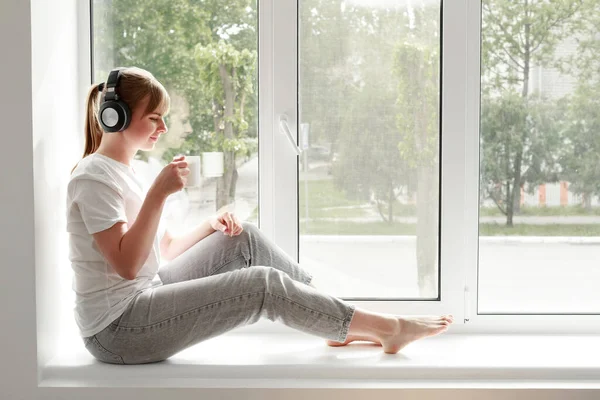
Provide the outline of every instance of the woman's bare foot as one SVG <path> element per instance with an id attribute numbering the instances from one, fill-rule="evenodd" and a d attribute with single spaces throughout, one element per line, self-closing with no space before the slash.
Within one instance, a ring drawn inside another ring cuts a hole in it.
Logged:
<path id="1" fill-rule="evenodd" d="M 337 347 L 344 346 L 352 342 L 357 341 L 365 341 L 372 342 L 378 345 L 381 345 L 380 341 L 376 338 L 368 336 L 351 335 L 347 335 L 347 339 L 343 342 L 339 342 L 331 340 L 327 340 L 326 342 L 328 346 Z"/>
<path id="2" fill-rule="evenodd" d="M 410 343 L 421 338 L 438 334 L 446 330 L 449 325 L 453 323 L 453 315 L 445 315 L 440 317 L 404 318 L 398 318 L 399 326 L 404 326 L 404 330 L 400 334 L 404 340 L 398 344 L 393 344 L 397 342 L 394 338 L 393 334 L 391 339 L 387 339 L 388 345 L 388 349 L 394 354 Z M 336 347 L 344 346 L 355 341 L 365 341 L 372 342 L 378 345 L 382 345 L 381 341 L 374 336 L 348 335 L 344 342 L 326 340 L 327 346 Z M 386 353 L 390 352 L 383 348 Z"/>
<path id="3" fill-rule="evenodd" d="M 407 345 L 419 339 L 439 334 L 447 330 L 449 325 L 453 323 L 453 315 L 443 315 L 439 317 L 429 316 L 400 317 L 390 314 L 385 314 L 373 312 L 359 308 L 355 308 L 351 321 L 348 328 L 348 333 L 344 342 L 339 342 L 328 340 L 327 344 L 331 346 L 343 346 L 355 340 L 365 340 L 374 342 L 382 345 L 385 353 L 394 354 L 398 352 Z"/>
<path id="4" fill-rule="evenodd" d="M 417 318 L 397 317 L 397 327 L 391 335 L 381 337 L 381 343 L 385 353 L 391 354 L 395 354 L 405 347 L 409 344 L 419 339 L 439 334 L 447 330 L 449 325 L 453 323 L 453 317 L 452 315 L 437 317 L 423 317 Z"/>
<path id="5" fill-rule="evenodd" d="M 348 335 L 345 342 L 338 342 L 334 340 L 326 340 L 327 345 L 333 347 L 337 347 L 344 346 L 350 343 L 357 341 L 371 342 L 381 346 L 381 341 L 373 336 Z M 398 318 L 401 320 L 408 322 L 412 322 L 416 323 L 420 326 L 427 326 L 427 322 L 435 322 L 446 321 L 448 322 L 447 326 L 453 323 L 455 318 L 451 315 L 443 315 L 439 317 L 411 318 Z M 412 342 L 416 340 L 427 336 L 431 336 L 435 335 L 444 331 L 443 329 L 439 332 L 435 332 L 435 328 L 433 334 L 426 334 L 413 339 L 405 343 L 403 347 Z M 408 323 L 409 327 L 412 324 Z M 399 352 L 401 349 L 398 349 Z"/>

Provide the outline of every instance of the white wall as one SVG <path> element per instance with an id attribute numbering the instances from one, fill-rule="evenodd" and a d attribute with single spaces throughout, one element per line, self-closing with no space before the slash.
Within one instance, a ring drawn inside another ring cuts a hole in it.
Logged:
<path id="1" fill-rule="evenodd" d="M 81 106 L 76 102 L 78 81 L 86 81 L 85 70 L 78 72 L 76 54 L 84 37 L 78 37 L 76 24 L 77 0 L 1 0 L 0 5 L 0 75 L 3 79 L 0 88 L 0 136 L 3 140 L 0 149 L 0 253 L 2 277 L 0 295 L 0 400 L 82 399 L 128 398 L 151 400 L 164 398 L 168 390 L 144 389 L 38 388 L 37 364 L 47 361 L 57 337 L 59 320 L 57 318 L 59 269 L 70 267 L 65 262 L 64 190 L 73 161 L 77 159 L 81 148 L 80 121 Z M 350 390 L 205 390 L 184 389 L 168 391 L 171 399 L 224 398 L 268 399 L 341 398 L 351 400 L 360 398 L 397 399 L 399 395 L 406 399 L 539 399 L 590 399 L 598 397 L 593 392 L 535 391 L 507 391 L 407 390 L 400 393 L 396 390 L 380 390 L 373 392 Z"/>
<path id="2" fill-rule="evenodd" d="M 15 327 L 15 332 L 0 328 L 2 344 L 11 344 L 2 353 L 3 371 L 8 371 L 7 382 L 0 387 L 12 394 L 2 398 L 34 398 L 23 393 L 23 387 L 37 387 L 37 365 L 43 365 L 50 359 L 58 338 L 58 327 L 65 316 L 61 314 L 59 296 L 61 270 L 68 267 L 65 227 L 65 204 L 64 195 L 70 169 L 82 149 L 77 90 L 78 85 L 77 56 L 78 45 L 76 0 L 44 1 L 11 0 L 2 2 L 0 33 L 0 49 L 3 55 L 1 89 L 4 93 L 1 110 L 4 144 L 0 149 L 1 184 L 2 188 L 0 218 L 3 222 L 0 231 L 5 288 L 0 292 L 2 327 Z"/>
<path id="3" fill-rule="evenodd" d="M 71 289 L 64 281 L 65 272 L 71 269 L 68 259 L 68 245 L 66 233 L 66 204 L 65 193 L 70 171 L 81 152 L 83 135 L 79 116 L 77 56 L 78 52 L 77 31 L 77 13 L 76 0 L 63 0 L 57 1 L 33 0 L 31 13 L 32 27 L 32 79 L 33 123 L 33 153 L 36 245 L 35 256 L 36 261 L 37 315 L 40 365 L 45 364 L 52 355 L 52 350 L 56 348 L 61 323 L 73 322 L 72 315 L 66 315 L 58 294 L 70 293 Z"/>
<path id="4" fill-rule="evenodd" d="M 0 253 L 2 275 L 0 295 L 0 343 L 1 349 L 0 366 L 0 389 L 3 399 L 21 399 L 21 387 L 34 384 L 36 375 L 36 342 L 35 315 L 30 312 L 34 307 L 34 252 L 33 177 L 32 132 L 30 10 L 29 2 L 20 0 L 3 0 L 0 4 L 0 53 L 2 57 L 0 64 L 0 74 L 2 81 L 0 88 L 0 137 L 2 141 L 0 148 Z"/>

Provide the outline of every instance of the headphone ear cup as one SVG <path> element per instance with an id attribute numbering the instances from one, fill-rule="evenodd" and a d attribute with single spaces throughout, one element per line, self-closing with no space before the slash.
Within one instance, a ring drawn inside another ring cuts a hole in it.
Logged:
<path id="1" fill-rule="evenodd" d="M 101 104 L 98 114 L 98 119 L 105 132 L 117 132 L 126 129 L 129 125 L 131 118 L 130 110 L 126 103 L 119 100 L 110 100 Z"/>
<path id="2" fill-rule="evenodd" d="M 122 127 L 118 130 L 122 131 L 126 129 L 129 125 L 131 121 L 131 113 L 130 109 L 126 103 L 120 100 L 116 101 L 121 107 L 122 108 L 124 117 Z"/>

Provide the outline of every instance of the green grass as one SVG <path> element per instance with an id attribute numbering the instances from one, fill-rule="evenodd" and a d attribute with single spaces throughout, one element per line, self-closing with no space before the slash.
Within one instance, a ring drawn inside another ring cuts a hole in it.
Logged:
<path id="1" fill-rule="evenodd" d="M 416 225 L 399 223 L 389 224 L 381 221 L 364 223 L 346 221 L 332 222 L 318 220 L 322 218 L 346 218 L 361 217 L 374 214 L 360 207 L 366 203 L 346 198 L 345 192 L 335 187 L 333 180 L 318 180 L 299 183 L 299 213 L 301 220 L 307 217 L 314 220 L 299 223 L 301 234 L 343 235 L 416 235 Z M 480 228 L 480 236 L 600 236 L 600 224 L 577 225 L 573 224 L 532 225 L 528 224 L 517 224 L 509 229 L 505 224 L 487 223 L 481 223 Z M 538 207 L 524 206 L 518 216 L 564 216 L 587 215 L 600 215 L 600 207 L 595 207 L 589 212 L 580 206 L 552 207 Z M 396 217 L 416 216 L 416 206 L 396 203 L 393 212 Z M 497 208 L 483 208 L 479 211 L 481 216 L 503 216 Z M 305 200 L 305 189 L 308 185 L 308 215 L 306 215 Z M 251 218 L 256 220 L 258 211 L 256 208 Z M 387 215 L 387 209 L 383 213 Z"/>
<path id="2" fill-rule="evenodd" d="M 406 217 L 415 217 L 417 214 L 417 208 L 415 204 L 404 204 L 397 202 L 394 204 L 393 211 L 393 215 L 395 216 Z M 387 210 L 384 210 L 384 214 L 388 215 L 387 214 Z"/>
<path id="3" fill-rule="evenodd" d="M 373 215 L 365 210 L 367 209 L 359 207 L 368 203 L 355 200 L 348 199 L 344 191 L 335 187 L 333 180 L 315 180 L 317 181 L 299 182 L 299 212 L 301 218 L 347 218 L 360 217 Z M 396 202 L 393 209 L 393 216 L 416 216 L 416 205 L 411 205 L 403 204 Z M 308 217 L 306 214 L 305 201 L 305 185 L 308 186 Z M 382 210 L 385 215 L 387 215 L 387 208 Z M 373 211 L 377 211 L 373 205 Z M 346 207 L 336 209 L 336 207 Z"/>
<path id="4" fill-rule="evenodd" d="M 514 216 L 595 216 L 600 215 L 600 207 L 593 207 L 590 211 L 581 206 L 553 206 L 547 207 L 525 206 Z M 497 207 L 487 207 L 485 208 L 480 208 L 480 216 L 505 216 L 498 209 Z"/>
<path id="5" fill-rule="evenodd" d="M 394 216 L 399 217 L 417 217 L 417 204 L 405 204 L 395 201 L 392 212 Z M 388 212 L 387 205 L 382 205 L 382 212 L 387 218 Z M 377 212 L 377 207 L 373 204 L 373 209 Z"/>
<path id="6" fill-rule="evenodd" d="M 300 182 L 299 187 L 299 214 L 301 218 L 343 218 L 362 217 L 368 215 L 366 211 L 360 207 L 362 203 L 356 200 L 351 200 L 347 199 L 345 192 L 336 188 L 332 180 L 317 180 L 315 181 Z M 308 188 L 308 200 L 305 195 L 306 185 Z M 307 215 L 306 204 L 308 204 L 308 215 Z M 343 208 L 335 208 L 337 207 L 345 207 Z"/>
<path id="7" fill-rule="evenodd" d="M 365 209 L 359 208 L 346 208 L 332 209 L 308 208 L 308 216 L 303 205 L 299 209 L 300 218 L 346 218 L 363 217 L 368 215 Z"/>
<path id="8" fill-rule="evenodd" d="M 485 223 L 487 224 L 480 224 L 480 235 L 483 236 L 600 236 L 600 224 L 553 224 L 543 225 L 521 224 L 517 224 L 510 228 L 503 224 Z"/>
<path id="9" fill-rule="evenodd" d="M 308 222 L 308 227 L 305 221 L 300 224 L 300 234 L 330 235 L 416 235 L 416 224 L 410 224 L 396 223 L 390 224 L 382 222 L 357 223 L 349 222 L 326 222 L 317 220 Z M 546 225 L 528 225 L 518 224 L 509 229 L 504 225 L 487 223 L 485 224 L 480 224 L 480 236 L 600 236 L 600 224 L 578 225 L 564 225 L 560 224 Z"/>
<path id="10" fill-rule="evenodd" d="M 382 222 L 356 223 L 350 222 L 325 222 L 316 220 L 308 222 L 308 227 L 305 221 L 300 223 L 300 234 L 332 235 L 416 235 L 416 224 L 407 224 L 397 223 L 389 224 Z"/>
<path id="11" fill-rule="evenodd" d="M 357 206 L 361 205 L 361 202 L 354 200 L 349 200 L 346 196 L 345 192 L 336 188 L 332 180 L 316 180 L 305 182 L 303 181 L 299 183 L 299 197 L 300 209 L 303 209 L 305 202 L 305 187 L 308 186 L 308 201 L 309 209 L 316 209 L 328 207 Z"/>
<path id="12" fill-rule="evenodd" d="M 308 186 L 308 194 L 309 218 L 331 217 L 329 218 L 360 217 L 366 215 L 365 209 L 356 208 L 332 210 L 321 210 L 324 208 L 347 207 L 364 205 L 366 203 L 355 200 L 348 199 L 345 192 L 335 187 L 333 180 L 329 180 L 303 181 L 299 183 L 299 192 L 300 214 L 303 217 L 305 213 L 305 187 Z M 583 207 L 578 205 L 574 206 L 553 206 L 547 207 L 527 206 L 523 206 L 520 211 L 516 216 L 579 216 L 600 215 L 600 207 L 594 207 L 588 211 Z M 417 212 L 416 205 L 412 204 L 404 204 L 396 202 L 393 208 L 393 212 L 394 216 L 416 216 Z M 480 216 L 489 216 L 504 217 L 497 207 L 486 207 L 480 209 Z M 384 210 L 384 214 L 387 214 L 387 210 Z"/>

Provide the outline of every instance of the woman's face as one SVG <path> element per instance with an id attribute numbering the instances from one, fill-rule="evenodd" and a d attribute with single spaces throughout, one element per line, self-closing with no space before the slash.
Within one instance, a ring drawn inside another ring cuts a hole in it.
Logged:
<path id="1" fill-rule="evenodd" d="M 126 139 L 130 145 L 134 148 L 145 151 L 149 151 L 153 149 L 155 145 L 160 139 L 161 136 L 168 131 L 160 110 L 155 110 L 149 114 L 144 115 L 149 98 L 147 97 L 140 102 L 140 104 L 133 110 L 130 124 L 127 129 L 123 132 Z"/>
<path id="2" fill-rule="evenodd" d="M 192 131 L 192 127 L 189 121 L 189 105 L 184 97 L 180 96 L 176 93 L 171 93 L 171 105 L 169 115 L 169 132 L 167 135 L 161 136 L 159 140 L 151 154 L 155 157 L 160 158 L 165 151 L 169 149 L 179 148 L 184 143 L 185 139 Z"/>

